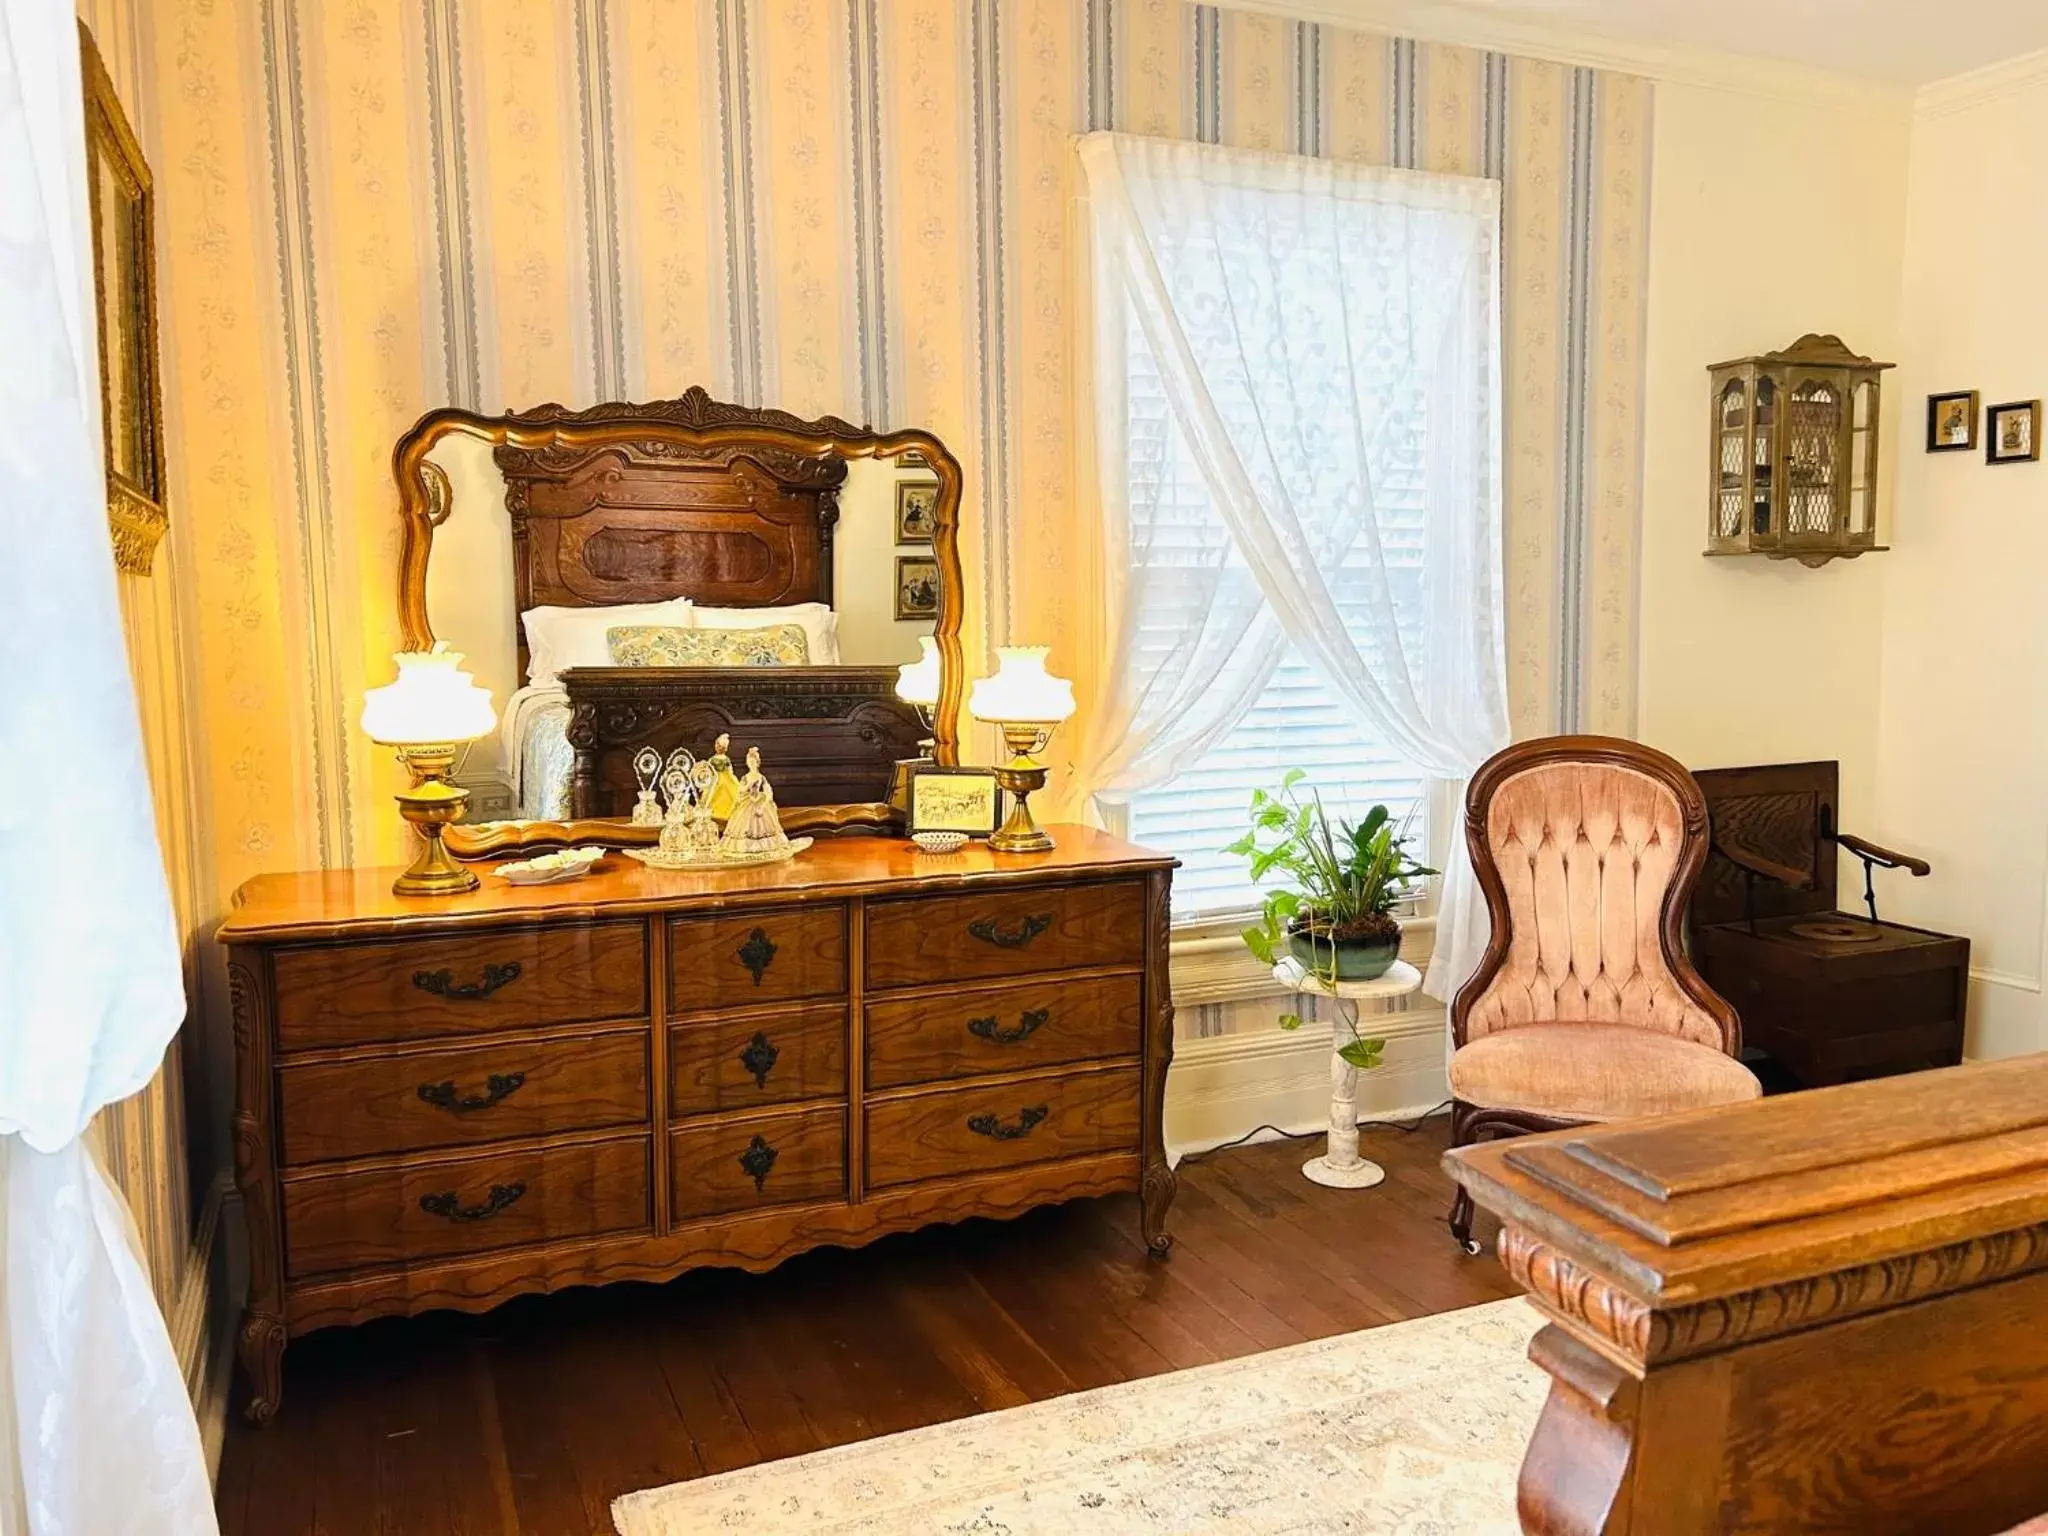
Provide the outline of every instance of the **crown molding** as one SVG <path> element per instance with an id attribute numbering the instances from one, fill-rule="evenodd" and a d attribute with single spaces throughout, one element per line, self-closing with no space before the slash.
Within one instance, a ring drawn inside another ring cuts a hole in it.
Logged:
<path id="1" fill-rule="evenodd" d="M 1803 104 L 1836 107 L 1904 117 L 1914 108 L 1914 91 L 1908 86 L 1826 71 L 1782 60 L 1597 36 L 1518 17 L 1500 6 L 1445 0 L 1226 0 L 1229 8 L 1388 34 L 1423 41 L 1481 48 L 1564 64 L 1609 70 L 1649 79 Z"/>
<path id="2" fill-rule="evenodd" d="M 1917 118 L 1933 118 L 1952 115 L 2048 82 L 2048 49 L 2042 49 L 1921 86 L 1914 99 L 1914 113 Z"/>

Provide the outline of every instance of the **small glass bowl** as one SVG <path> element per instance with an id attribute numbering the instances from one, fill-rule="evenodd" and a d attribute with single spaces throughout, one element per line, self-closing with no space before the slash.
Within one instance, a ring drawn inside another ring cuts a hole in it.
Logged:
<path id="1" fill-rule="evenodd" d="M 923 853 L 934 855 L 944 855 L 958 852 L 968 841 L 968 834 L 958 831 L 928 830 L 911 834 L 911 841 Z"/>

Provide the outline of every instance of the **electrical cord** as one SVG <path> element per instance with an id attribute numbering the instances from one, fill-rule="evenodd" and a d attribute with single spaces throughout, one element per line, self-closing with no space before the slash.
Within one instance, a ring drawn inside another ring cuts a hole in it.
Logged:
<path id="1" fill-rule="evenodd" d="M 1265 1132 L 1272 1132 L 1276 1139 L 1301 1140 L 1324 1136 L 1329 1133 L 1323 1128 L 1291 1133 L 1269 1123 L 1263 1124 L 1236 1138 L 1198 1152 L 1183 1154 L 1177 1162 L 1176 1168 L 1198 1162 L 1216 1153 L 1240 1147 Z M 1410 1122 L 1363 1120 L 1356 1123 L 1359 1130 L 1372 1129 L 1411 1134 L 1427 1121 L 1451 1105 L 1452 1100 L 1445 1100 Z"/>

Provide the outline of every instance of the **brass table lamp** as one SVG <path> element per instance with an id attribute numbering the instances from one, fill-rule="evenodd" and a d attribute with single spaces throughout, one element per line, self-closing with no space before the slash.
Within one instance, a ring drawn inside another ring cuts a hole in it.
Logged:
<path id="1" fill-rule="evenodd" d="M 914 707 L 926 731 L 933 730 L 932 712 L 938 703 L 942 687 L 942 666 L 936 640 L 929 636 L 920 637 L 921 654 L 919 660 L 898 666 L 899 679 L 896 691 L 899 698 Z M 889 798 L 890 806 L 907 814 L 910 808 L 910 781 L 917 770 L 935 766 L 935 741 L 928 737 L 919 743 L 919 756 L 895 761 Z"/>
<path id="2" fill-rule="evenodd" d="M 999 726 L 1010 758 L 993 770 L 997 783 L 1011 795 L 1011 810 L 1003 826 L 989 840 L 993 851 L 1014 853 L 1047 851 L 1055 847 L 1053 839 L 1034 823 L 1027 797 L 1044 786 L 1048 769 L 1039 759 L 1057 726 L 1075 712 L 1072 683 L 1046 672 L 1047 647 L 1001 647 L 997 673 L 975 681 L 967 704 L 974 717 Z"/>
<path id="3" fill-rule="evenodd" d="M 365 693 L 362 728 L 376 743 L 393 747 L 411 775 L 411 785 L 396 795 L 402 817 L 416 830 L 422 842 L 414 861 L 393 884 L 396 894 L 427 896 L 457 894 L 478 888 L 478 875 L 450 858 L 442 838 L 443 827 L 461 819 L 470 791 L 448 781 L 460 749 L 489 732 L 497 721 L 490 694 L 461 669 L 462 656 L 438 643 L 432 651 L 396 654 L 399 676 L 395 682 Z"/>

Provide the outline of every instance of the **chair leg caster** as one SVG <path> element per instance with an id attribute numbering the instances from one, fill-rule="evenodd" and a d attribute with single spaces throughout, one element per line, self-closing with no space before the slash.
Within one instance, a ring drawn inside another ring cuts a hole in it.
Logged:
<path id="1" fill-rule="evenodd" d="M 1451 1235 L 1467 1255 L 1476 1256 L 1483 1251 L 1482 1245 L 1472 1236 L 1471 1226 L 1474 1215 L 1474 1205 L 1468 1192 L 1461 1188 L 1456 1195 L 1447 1223 Z"/>

